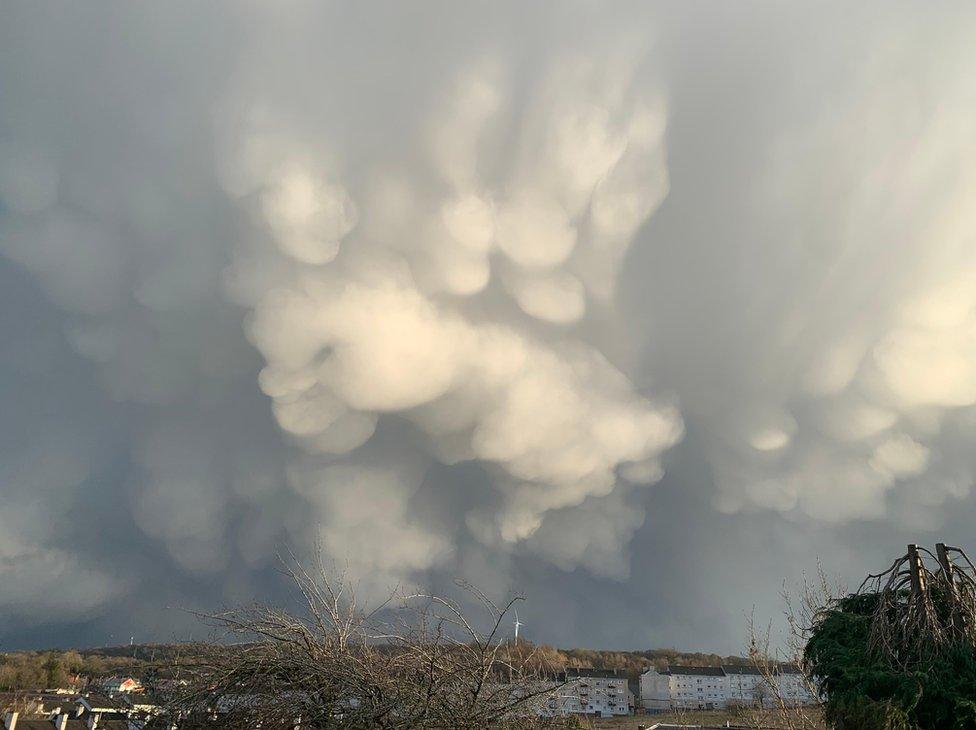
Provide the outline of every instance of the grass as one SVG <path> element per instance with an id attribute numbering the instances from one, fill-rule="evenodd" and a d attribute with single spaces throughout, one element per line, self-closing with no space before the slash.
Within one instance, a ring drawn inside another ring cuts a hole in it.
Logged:
<path id="1" fill-rule="evenodd" d="M 598 730 L 636 730 L 641 726 L 648 729 L 657 723 L 668 723 L 694 726 L 699 725 L 724 727 L 727 721 L 735 727 L 761 727 L 767 730 L 789 727 L 786 723 L 777 722 L 777 711 L 773 710 L 743 712 L 742 710 L 690 711 L 600 719 L 588 719 L 588 726 Z M 809 716 L 811 723 L 819 722 L 819 709 L 810 707 Z M 827 727 L 820 722 L 812 727 Z"/>

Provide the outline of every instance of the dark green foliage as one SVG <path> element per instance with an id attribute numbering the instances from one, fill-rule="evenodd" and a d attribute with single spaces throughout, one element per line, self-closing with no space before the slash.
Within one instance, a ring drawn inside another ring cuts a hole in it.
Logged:
<path id="1" fill-rule="evenodd" d="M 913 657 L 913 661 L 895 661 L 891 654 L 872 648 L 872 625 L 880 598 L 880 593 L 850 594 L 819 614 L 806 647 L 805 660 L 809 671 L 817 678 L 827 699 L 825 709 L 827 721 L 837 728 L 875 730 L 976 728 L 976 652 L 970 642 L 960 640 L 947 643 L 924 656 Z M 938 613 L 947 605 L 936 592 L 933 597 Z"/>

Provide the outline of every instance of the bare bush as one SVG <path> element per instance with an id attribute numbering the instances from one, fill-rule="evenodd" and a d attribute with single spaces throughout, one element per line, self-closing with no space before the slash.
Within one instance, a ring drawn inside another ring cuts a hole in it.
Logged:
<path id="1" fill-rule="evenodd" d="M 879 574 L 868 576 L 857 591 L 859 595 L 877 596 L 877 603 L 872 620 L 870 643 L 871 649 L 886 657 L 895 666 L 908 671 L 936 657 L 948 647 L 959 645 L 976 646 L 976 568 L 962 549 L 938 543 L 936 554 L 914 544 L 908 545 L 906 554 L 895 560 L 889 569 Z M 925 555 L 935 566 L 931 568 L 924 562 Z"/>
<path id="2" fill-rule="evenodd" d="M 201 616 L 223 634 L 219 640 L 190 647 L 168 671 L 182 688 L 157 723 L 168 727 L 285 728 L 482 728 L 492 726 L 538 726 L 556 687 L 552 671 L 541 670 L 533 649 L 510 645 L 502 635 L 508 631 L 509 615 L 519 598 L 515 597 L 499 607 L 471 585 L 458 584 L 467 600 L 480 608 L 479 621 L 467 616 L 460 601 L 431 594 L 393 595 L 373 609 L 360 605 L 345 575 L 318 568 L 312 574 L 291 556 L 284 570 L 297 587 L 304 605 L 299 613 L 261 605 Z"/>
<path id="3" fill-rule="evenodd" d="M 782 728 L 786 730 L 820 730 L 826 727 L 821 704 L 799 704 L 795 698 L 787 696 L 779 679 L 783 671 L 798 671 L 802 686 L 811 697 L 819 698 L 820 690 L 815 681 L 808 673 L 804 658 L 804 650 L 816 617 L 827 606 L 831 605 L 843 591 L 840 585 L 832 585 L 818 561 L 816 578 L 811 581 L 805 576 L 796 596 L 784 582 L 780 595 L 783 601 L 786 630 L 785 641 L 780 648 L 772 649 L 771 623 L 761 630 L 756 626 L 754 612 L 749 619 L 749 660 L 761 677 L 752 710 L 744 713 L 750 725 L 759 728 Z"/>

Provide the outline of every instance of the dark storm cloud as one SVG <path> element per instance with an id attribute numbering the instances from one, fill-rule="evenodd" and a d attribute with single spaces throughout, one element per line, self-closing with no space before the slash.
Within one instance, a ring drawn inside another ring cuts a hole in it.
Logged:
<path id="1" fill-rule="evenodd" d="M 401 580 L 440 584 L 460 574 L 493 593 L 527 591 L 527 631 L 558 644 L 738 649 L 750 607 L 772 616 L 781 579 L 815 569 L 816 556 L 847 578 L 879 565 L 910 537 L 966 543 L 976 374 L 976 264 L 972 252 L 973 146 L 966 123 L 976 102 L 968 62 L 974 18 L 942 6 L 918 19 L 904 9 L 771 7 L 539 5 L 382 7 L 362 5 L 228 3 L 199 7 L 7 5 L 0 23 L 0 390 L 0 490 L 0 639 L 4 646 L 179 638 L 195 629 L 184 608 L 282 596 L 273 569 L 276 546 L 321 544 L 355 573 L 367 595 Z"/>

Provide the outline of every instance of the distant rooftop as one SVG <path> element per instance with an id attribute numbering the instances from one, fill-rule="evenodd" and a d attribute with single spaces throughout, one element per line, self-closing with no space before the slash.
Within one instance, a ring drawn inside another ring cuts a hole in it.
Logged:
<path id="1" fill-rule="evenodd" d="M 693 666 L 669 665 L 660 673 L 668 675 L 708 676 L 745 675 L 760 675 L 764 673 L 752 665 Z M 771 668 L 772 674 L 802 674 L 800 668 L 795 665 L 780 665 Z"/>
<path id="2" fill-rule="evenodd" d="M 725 674 L 730 675 L 734 674 L 739 675 L 758 675 L 762 673 L 755 666 L 747 665 L 723 665 L 722 668 Z"/>
<path id="3" fill-rule="evenodd" d="M 691 666 L 669 665 L 664 673 L 699 676 L 724 676 L 725 674 L 722 667 L 708 666 Z"/>
<path id="4" fill-rule="evenodd" d="M 626 673 L 613 669 L 583 668 L 568 668 L 564 671 L 566 679 L 581 678 L 613 678 L 622 679 L 626 678 Z"/>

